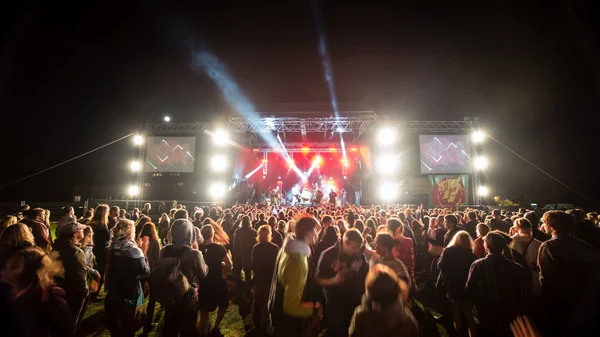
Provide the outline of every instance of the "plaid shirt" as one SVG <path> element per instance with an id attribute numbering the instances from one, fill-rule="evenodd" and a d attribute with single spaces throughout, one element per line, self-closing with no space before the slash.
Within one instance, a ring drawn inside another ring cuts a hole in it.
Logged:
<path id="1" fill-rule="evenodd" d="M 510 324 L 516 317 L 525 313 L 530 302 L 531 292 L 527 281 L 528 273 L 523 268 L 500 255 L 491 254 L 474 262 L 471 266 L 466 286 L 467 293 L 476 305 L 481 323 L 487 329 L 492 329 L 502 331 L 510 331 Z"/>

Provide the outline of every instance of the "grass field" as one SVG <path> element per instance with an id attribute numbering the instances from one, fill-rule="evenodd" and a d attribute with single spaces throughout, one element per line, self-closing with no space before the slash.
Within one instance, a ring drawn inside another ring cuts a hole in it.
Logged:
<path id="1" fill-rule="evenodd" d="M 83 336 L 99 336 L 106 337 L 110 336 L 109 331 L 105 329 L 104 301 L 93 303 L 90 304 L 80 327 Z M 433 320 L 432 315 L 438 318 L 439 314 L 429 309 L 421 302 L 417 300 L 414 307 L 414 313 L 417 319 L 423 327 L 425 336 L 447 336 L 447 329 Z M 238 313 L 238 308 L 236 304 L 231 304 L 225 316 L 221 325 L 221 331 L 224 336 L 231 337 L 240 337 L 245 335 L 244 323 Z M 160 336 L 160 329 L 163 324 L 164 311 L 157 303 L 153 322 L 158 323 L 147 336 L 156 337 Z M 55 229 L 56 223 L 51 223 L 51 232 L 54 239 Z M 135 336 L 143 335 L 141 327 Z M 215 312 L 211 316 L 211 322 L 214 322 L 215 316 Z M 250 318 L 246 318 L 246 323 L 250 322 Z M 106 295 L 102 292 L 102 296 Z"/>

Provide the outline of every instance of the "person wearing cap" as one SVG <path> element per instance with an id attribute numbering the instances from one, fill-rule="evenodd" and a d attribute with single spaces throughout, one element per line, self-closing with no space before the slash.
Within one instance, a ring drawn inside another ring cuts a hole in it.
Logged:
<path id="1" fill-rule="evenodd" d="M 475 305 L 478 311 L 481 328 L 477 335 L 486 336 L 511 336 L 510 323 L 520 316 L 525 314 L 530 304 L 531 291 L 529 287 L 529 276 L 523 271 L 522 267 L 506 258 L 503 253 L 507 251 L 508 244 L 503 234 L 493 231 L 483 238 L 485 249 L 489 255 L 476 261 L 471 265 L 466 285 L 467 295 Z"/>
<path id="2" fill-rule="evenodd" d="M 58 278 L 57 284 L 66 291 L 67 302 L 77 322 L 80 322 L 84 315 L 89 293 L 88 289 L 87 274 L 87 270 L 85 260 L 85 255 L 82 249 L 80 248 L 79 243 L 84 237 L 83 230 L 87 227 L 75 221 L 62 225 L 59 231 L 59 238 L 54 242 L 53 249 L 59 252 L 59 259 L 62 263 L 65 270 L 64 277 Z"/>

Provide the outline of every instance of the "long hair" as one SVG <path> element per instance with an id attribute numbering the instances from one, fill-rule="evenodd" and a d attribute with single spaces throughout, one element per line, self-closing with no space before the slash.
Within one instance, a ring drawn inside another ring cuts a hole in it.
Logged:
<path id="1" fill-rule="evenodd" d="M 213 227 L 214 231 L 215 232 L 213 241 L 220 244 L 225 245 L 229 243 L 229 237 L 225 231 L 224 231 L 222 226 L 210 218 L 206 218 L 203 223 L 205 225 L 210 225 Z"/>
<path id="2" fill-rule="evenodd" d="M 462 230 L 457 232 L 451 240 L 448 246 L 458 246 L 469 249 L 472 251 L 473 249 L 473 241 L 468 233 L 468 232 Z"/>
<path id="3" fill-rule="evenodd" d="M 0 242 L 5 243 L 9 246 L 14 249 L 18 249 L 26 247 L 31 247 L 35 246 L 35 243 L 33 235 L 29 227 L 21 223 L 20 223 L 7 227 L 0 237 Z"/>
<path id="4" fill-rule="evenodd" d="M 247 215 L 242 216 L 241 227 L 251 227 L 250 217 Z"/>
<path id="5" fill-rule="evenodd" d="M 148 222 L 143 225 L 143 226 L 138 237 L 139 238 L 143 238 L 144 236 L 148 236 L 150 240 L 157 241 L 160 245 L 160 240 L 158 239 L 158 235 L 155 224 L 152 222 Z"/>
<path id="6" fill-rule="evenodd" d="M 55 277 L 64 275 L 64 270 L 62 264 L 59 260 L 53 260 L 38 247 L 28 247 L 14 251 L 0 262 L 2 270 L 10 260 L 23 264 L 23 268 L 17 278 L 18 283 L 20 288 L 25 288 L 34 285 L 39 285 L 44 291 L 54 285 L 54 281 Z"/>
<path id="7" fill-rule="evenodd" d="M 138 218 L 138 220 L 134 223 L 134 227 L 137 228 L 143 228 L 143 227 L 146 223 L 151 222 L 151 218 L 144 215 L 143 215 Z"/>
<path id="8" fill-rule="evenodd" d="M 103 225 L 108 225 L 109 206 L 105 204 L 102 204 L 97 206 L 94 212 L 94 214 L 90 225 L 94 228 Z"/>
<path id="9" fill-rule="evenodd" d="M 0 234 L 7 228 L 17 223 L 17 216 L 7 215 L 0 220 Z"/>

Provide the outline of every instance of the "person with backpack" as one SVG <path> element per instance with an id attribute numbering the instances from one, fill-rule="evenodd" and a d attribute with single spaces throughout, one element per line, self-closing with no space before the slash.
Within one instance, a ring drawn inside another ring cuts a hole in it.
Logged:
<path id="1" fill-rule="evenodd" d="M 196 323 L 198 312 L 198 298 L 197 294 L 199 282 L 207 276 L 208 269 L 201 252 L 191 247 L 196 240 L 194 226 L 187 218 L 174 220 L 170 230 L 171 244 L 164 247 L 160 253 L 160 258 L 149 278 L 150 288 L 155 290 L 152 295 L 165 309 L 164 323 L 162 335 L 166 337 L 180 335 L 184 337 L 197 335 Z"/>
<path id="2" fill-rule="evenodd" d="M 145 255 L 149 247 L 147 243 L 139 248 L 135 241 L 135 229 L 133 221 L 120 219 L 113 229 L 114 238 L 108 251 L 105 281 L 106 294 L 105 303 L 106 326 L 112 336 L 134 336 L 141 316 L 144 300 L 144 293 L 140 280 L 148 275 L 150 271 L 148 260 Z"/>

